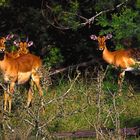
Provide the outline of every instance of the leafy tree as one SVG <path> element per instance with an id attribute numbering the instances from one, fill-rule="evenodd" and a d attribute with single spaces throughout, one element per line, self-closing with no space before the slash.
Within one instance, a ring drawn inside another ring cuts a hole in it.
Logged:
<path id="1" fill-rule="evenodd" d="M 113 1 L 111 0 L 94 0 L 90 1 L 72 0 L 66 0 L 60 1 L 52 0 L 54 1 L 49 0 L 35 1 L 31 0 L 30 2 L 26 0 L 21 1 L 19 0 L 3 0 L 3 3 L 0 8 L 0 14 L 1 20 L 0 27 L 1 35 L 4 35 L 10 32 L 16 33 L 21 35 L 25 35 L 29 36 L 29 39 L 34 41 L 35 47 L 30 48 L 32 49 L 30 50 L 39 55 L 47 61 L 43 61 L 48 63 L 49 60 L 53 60 L 53 56 L 55 60 L 58 60 L 56 64 L 57 65 L 61 64 L 63 57 L 63 62 L 67 65 L 84 61 L 89 60 L 91 55 L 97 56 L 95 49 L 91 49 L 93 44 L 89 37 L 91 33 L 98 34 L 103 34 L 112 33 L 114 37 L 113 38 L 114 43 L 117 49 L 124 47 L 123 42 L 127 39 L 133 44 L 132 39 L 135 38 L 136 45 L 139 44 L 140 39 L 139 24 L 139 15 L 140 7 L 139 0 L 132 1 L 126 0 Z M 56 55 L 53 55 L 54 48 L 57 48 L 58 52 L 56 52 Z M 54 61 L 52 66 L 55 66 Z"/>
<path id="2" fill-rule="evenodd" d="M 116 48 L 118 49 L 123 47 L 120 43 L 119 41 L 123 39 L 128 38 L 135 36 L 139 33 L 140 29 L 139 28 L 139 24 L 137 20 L 134 19 L 137 19 L 139 14 L 138 13 L 138 12 L 131 9 L 125 8 L 123 8 L 120 13 L 115 13 L 111 15 L 111 19 L 109 19 L 108 20 L 107 15 L 105 15 L 98 17 L 97 22 L 97 24 L 101 26 L 102 28 L 100 32 L 100 34 L 102 34 L 113 33 L 114 37 L 114 38 L 116 41 Z"/>

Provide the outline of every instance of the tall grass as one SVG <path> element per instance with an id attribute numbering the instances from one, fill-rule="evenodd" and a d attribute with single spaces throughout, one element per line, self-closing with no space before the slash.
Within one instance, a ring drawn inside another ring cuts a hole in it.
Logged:
<path id="1" fill-rule="evenodd" d="M 42 114 L 40 107 L 40 100 L 37 91 L 35 91 L 34 98 L 32 105 L 29 109 L 24 109 L 25 102 L 25 98 L 26 94 L 21 94 L 21 92 L 15 96 L 13 103 L 13 109 L 12 114 L 8 115 L 7 114 L 3 120 L 4 132 L 8 138 L 12 138 L 13 140 L 17 138 L 22 139 L 35 139 L 33 138 L 39 139 L 43 138 L 50 139 L 54 137 L 51 135 L 55 132 L 71 131 L 84 130 L 93 130 L 97 132 L 96 139 L 108 139 L 120 137 L 121 138 L 120 132 L 120 128 L 127 127 L 137 126 L 140 121 L 140 97 L 138 91 L 136 95 L 133 90 L 134 96 L 130 97 L 128 95 L 130 91 L 130 84 L 126 82 L 124 83 L 123 90 L 124 94 L 118 97 L 117 92 L 118 89 L 116 80 L 108 71 L 100 70 L 96 69 L 88 75 L 80 75 L 79 71 L 74 73 L 72 77 L 70 73 L 67 76 L 59 77 L 59 80 L 51 85 L 47 92 L 44 87 L 44 94 L 45 114 Z M 101 132 L 101 129 L 107 129 L 105 128 L 114 129 L 115 133 L 113 136 L 110 132 L 105 133 L 105 134 Z"/>

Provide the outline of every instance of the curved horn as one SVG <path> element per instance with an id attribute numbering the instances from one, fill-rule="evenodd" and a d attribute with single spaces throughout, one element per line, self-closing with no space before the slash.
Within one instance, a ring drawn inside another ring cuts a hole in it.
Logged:
<path id="1" fill-rule="evenodd" d="M 28 42 L 29 38 L 28 40 L 28 36 L 26 39 L 26 42 Z"/>
<path id="2" fill-rule="evenodd" d="M 9 34 L 6 36 L 6 40 L 9 40 L 13 38 L 14 36 L 14 34 Z"/>

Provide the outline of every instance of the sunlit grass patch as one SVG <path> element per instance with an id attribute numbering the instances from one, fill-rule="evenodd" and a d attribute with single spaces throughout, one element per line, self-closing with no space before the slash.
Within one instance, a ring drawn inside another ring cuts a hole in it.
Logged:
<path id="1" fill-rule="evenodd" d="M 111 82 L 106 79 L 102 78 L 102 72 L 100 76 L 93 79 L 88 80 L 81 76 L 77 77 L 76 75 L 67 79 L 63 77 L 59 79 L 56 85 L 56 83 L 49 86 L 48 91 L 44 89 L 44 94 L 43 98 L 45 109 L 45 114 L 42 114 L 41 109 L 41 101 L 38 92 L 35 88 L 35 91 L 33 101 L 31 107 L 28 109 L 24 108 L 26 101 L 25 94 L 23 99 L 18 95 L 19 100 L 13 102 L 14 107 L 14 111 L 12 112 L 13 116 L 8 118 L 8 122 L 13 129 L 19 128 L 20 133 L 21 132 L 29 127 L 28 133 L 30 133 L 30 135 L 34 135 L 38 132 L 46 136 L 50 136 L 56 132 L 71 132 L 81 130 L 90 130 L 95 131 L 101 128 L 107 128 L 115 130 L 119 128 L 135 126 L 139 123 L 140 109 L 139 111 L 140 105 L 140 96 L 138 92 L 136 94 L 133 89 L 134 96 L 128 96 L 129 90 L 129 83 L 124 83 L 123 88 L 123 93 L 120 97 L 117 92 L 118 86 L 116 80 Z M 42 132 L 39 132 L 40 126 L 42 128 Z M 23 131 L 25 136 L 26 131 Z M 19 104 L 23 101 L 24 103 Z"/>

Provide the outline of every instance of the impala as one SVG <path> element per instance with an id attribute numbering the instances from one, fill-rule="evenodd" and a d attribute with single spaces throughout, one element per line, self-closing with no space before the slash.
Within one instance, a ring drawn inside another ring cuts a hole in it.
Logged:
<path id="1" fill-rule="evenodd" d="M 41 59 L 38 57 L 32 54 L 28 53 L 20 56 L 16 58 L 11 57 L 11 54 L 5 51 L 5 45 L 6 37 L 5 39 L 4 37 L 0 39 L 0 68 L 4 78 L 4 81 L 8 84 L 7 89 L 8 90 L 4 92 L 4 110 L 8 109 L 7 108 L 7 103 L 9 103 L 9 112 L 11 112 L 11 109 L 12 95 L 14 92 L 14 88 L 16 83 L 19 84 L 23 84 L 28 81 L 31 80 L 37 86 L 39 93 L 39 94 L 41 98 L 43 94 L 42 89 L 40 85 L 40 76 L 38 72 L 41 67 L 42 63 Z M 31 102 L 32 98 L 32 97 L 31 86 L 28 92 L 27 106 L 28 108 Z"/>
<path id="2" fill-rule="evenodd" d="M 28 48 L 33 45 L 33 41 L 28 41 L 28 37 L 26 40 L 27 41 L 22 41 L 19 39 L 20 40 L 15 40 L 14 43 L 14 45 L 18 47 L 18 50 L 15 52 L 13 52 L 13 56 L 16 58 L 22 55 L 29 53 L 29 49 Z"/>
<path id="3" fill-rule="evenodd" d="M 117 68 L 121 68 L 121 73 L 119 75 L 118 84 L 120 88 L 119 87 L 119 92 L 121 92 L 123 79 L 124 79 L 125 73 L 127 71 L 132 71 L 136 69 L 137 66 L 137 69 L 140 61 L 140 49 L 136 48 L 132 48 L 124 50 L 125 49 L 117 50 L 112 52 L 107 49 L 106 44 L 106 40 L 111 39 L 113 35 L 109 34 L 105 36 L 99 36 L 97 37 L 96 35 L 92 35 L 89 37 L 93 40 L 97 40 L 98 42 L 98 46 L 100 51 L 101 49 L 103 58 L 107 63 L 114 65 Z"/>

